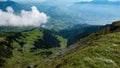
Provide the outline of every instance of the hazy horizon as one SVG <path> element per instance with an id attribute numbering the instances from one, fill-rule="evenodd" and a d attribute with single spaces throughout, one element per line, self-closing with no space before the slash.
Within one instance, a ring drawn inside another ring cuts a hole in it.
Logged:
<path id="1" fill-rule="evenodd" d="M 31 0 L 33 1 L 25 0 L 11 0 L 19 3 L 20 2 L 24 2 L 25 5 L 27 5 L 29 4 L 25 2 L 33 3 L 32 5 L 37 7 L 39 11 L 44 12 L 45 12 L 46 15 L 49 15 L 50 18 L 53 18 L 53 16 L 57 11 L 58 15 L 61 13 L 61 16 L 63 14 L 67 15 L 72 18 L 72 16 L 74 21 L 75 19 L 75 23 L 82 23 L 96 25 L 102 25 L 111 24 L 113 21 L 120 20 L 120 13 L 119 15 L 120 9 L 120 4 L 119 6 L 120 0 L 71 0 L 67 1 L 61 0 L 55 0 L 57 1 L 51 0 L 52 1 L 48 0 Z M 40 3 L 42 4 L 35 4 L 32 2 Z M 76 2 L 81 2 L 80 4 L 76 4 Z M 41 9 L 42 6 L 44 6 L 44 9 Z M 53 6 L 57 8 L 52 8 L 50 7 L 52 7 Z M 5 0 L 0 0 L 1 1 L 7 1 Z M 52 9 L 47 9 L 48 7 L 49 8 L 50 8 Z M 107 2 L 111 2 L 110 4 Z M 118 5 L 115 4 L 118 3 Z M 60 18 L 59 18 L 59 19 L 63 20 Z M 91 3 L 94 2 L 96 3 Z M 48 12 L 51 11 L 53 12 Z M 72 20 L 71 18 L 70 20 Z M 56 16 L 57 18 L 57 15 Z"/>
<path id="2" fill-rule="evenodd" d="M 120 2 L 120 0 L 72 0 L 66 1 L 68 0 L 64 1 L 66 0 L 55 0 L 57 1 L 53 0 L 31 0 L 33 1 L 27 0 L 11 0 L 9 1 L 22 2 L 60 2 L 58 3 L 65 2 L 63 3 L 68 2 L 74 2 L 72 3 L 77 2 L 94 2 L 92 1 L 101 2 Z M 0 0 L 1 1 L 8 1 L 6 0 Z"/>

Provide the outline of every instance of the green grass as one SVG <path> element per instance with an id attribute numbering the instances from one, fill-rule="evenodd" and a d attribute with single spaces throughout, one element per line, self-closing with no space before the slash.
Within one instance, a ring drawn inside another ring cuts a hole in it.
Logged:
<path id="1" fill-rule="evenodd" d="M 56 35 L 57 39 L 60 40 L 61 49 L 63 49 L 67 47 L 67 39 L 64 39 L 63 37 Z"/>
<path id="2" fill-rule="evenodd" d="M 14 39 L 13 43 L 10 44 L 15 48 L 11 51 L 13 52 L 13 57 L 9 59 L 5 60 L 7 61 L 7 64 L 4 66 L 7 68 L 22 67 L 27 67 L 29 65 L 33 65 L 37 62 L 39 62 L 34 60 L 36 59 L 37 60 L 41 60 L 42 58 L 43 57 L 35 56 L 33 55 L 36 53 L 31 53 L 30 50 L 33 46 L 34 47 L 34 45 L 33 45 L 35 40 L 37 40 L 39 36 L 39 38 L 41 38 L 43 34 L 41 33 L 43 32 L 38 29 L 35 29 L 35 30 L 28 32 L 22 32 L 22 33 L 20 37 L 16 39 L 16 42 Z M 18 43 L 20 42 L 25 42 L 24 46 L 23 44 L 24 47 L 20 47 L 22 46 Z"/>
<path id="3" fill-rule="evenodd" d="M 117 21 L 112 24 L 115 26 L 120 26 L 120 21 Z"/>
<path id="4" fill-rule="evenodd" d="M 110 34 L 101 36 L 101 38 L 95 41 L 94 41 L 90 44 L 89 45 L 89 46 L 82 49 L 81 50 L 79 49 L 76 51 L 68 55 L 65 55 L 64 57 L 57 59 L 56 59 L 52 61 L 43 63 L 42 65 L 40 64 L 41 65 L 37 67 L 40 68 L 119 68 L 120 66 L 120 60 L 119 62 L 120 56 L 120 33 L 112 33 L 114 34 Z"/>
<path id="5" fill-rule="evenodd" d="M 6 63 L 4 65 L 5 68 L 22 68 L 33 67 L 37 64 L 41 62 L 46 58 L 55 53 L 60 49 L 62 49 L 66 47 L 67 45 L 67 40 L 56 34 L 51 32 L 50 34 L 54 36 L 61 42 L 57 44 L 60 44 L 60 47 L 55 47 L 47 49 L 39 48 L 35 48 L 35 47 L 34 45 L 36 40 L 41 39 L 45 39 L 42 37 L 46 34 L 44 34 L 44 29 L 35 29 L 30 31 L 25 32 L 21 32 L 20 36 L 17 38 L 11 41 L 13 42 L 10 42 L 12 47 L 13 47 L 12 52 L 13 54 L 11 58 L 6 58 L 5 61 L 6 59 Z M 52 42 L 53 44 L 53 45 L 57 42 Z"/>
<path id="6" fill-rule="evenodd" d="M 115 32 L 119 32 L 119 22 L 120 21 L 116 22 L 111 25 L 106 26 L 105 28 L 100 31 L 91 34 L 77 42 L 76 43 L 75 45 L 79 45 L 79 47 L 78 48 L 74 48 L 74 44 L 70 47 L 73 47 L 73 49 L 68 52 L 67 54 L 66 50 L 64 54 L 60 59 L 58 55 L 56 60 L 53 58 L 53 60 L 49 62 L 44 62 L 48 57 L 54 57 L 54 55 L 60 50 L 66 48 L 67 42 L 67 40 L 60 36 L 56 33 L 55 32 L 43 29 L 37 28 L 30 31 L 15 33 L 11 33 L 0 35 L 0 43 L 2 43 L 0 46 L 0 66 L 3 61 L 4 65 L 4 68 L 29 68 L 29 67 L 33 68 L 37 66 L 39 68 L 112 68 L 119 68 L 120 66 L 120 60 L 119 62 L 120 56 L 119 58 L 120 52 L 120 33 L 113 33 Z M 109 34 L 112 33 L 114 34 Z M 5 61 L 7 62 L 4 62 Z"/>

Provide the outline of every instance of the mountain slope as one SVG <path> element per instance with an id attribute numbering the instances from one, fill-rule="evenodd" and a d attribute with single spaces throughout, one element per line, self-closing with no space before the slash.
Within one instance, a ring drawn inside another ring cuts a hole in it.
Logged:
<path id="1" fill-rule="evenodd" d="M 1 50 L 3 51 L 0 53 L 1 57 L 0 55 L 1 62 L 0 63 L 2 67 L 7 68 L 13 68 L 17 67 L 18 68 L 18 67 L 23 68 L 35 66 L 38 62 L 40 62 L 44 59 L 58 51 L 60 49 L 62 49 L 66 47 L 66 44 L 67 40 L 63 38 L 56 33 L 45 29 L 39 28 L 38 28 L 28 31 L 16 33 L 11 33 L 11 36 L 10 33 L 6 34 L 2 35 L 4 36 L 1 35 L 0 40 L 2 49 L 0 49 Z"/>
<path id="2" fill-rule="evenodd" d="M 96 25 L 92 25 L 82 24 L 78 24 L 80 25 L 76 25 L 68 29 L 65 29 L 58 32 L 63 36 L 63 37 L 68 39 L 68 45 L 70 45 L 74 43 L 79 40 L 79 39 L 84 37 L 85 36 L 91 33 L 96 32 L 104 28 L 104 26 Z"/>
<path id="3" fill-rule="evenodd" d="M 25 27 L 21 27 L 9 26 L 0 26 L 0 34 L 2 34 L 10 32 L 19 32 L 31 30 L 34 28 L 36 28 L 31 26 Z"/>
<path id="4" fill-rule="evenodd" d="M 55 61 L 46 62 L 44 65 L 43 64 L 41 68 L 48 68 L 46 67 L 53 68 L 89 68 L 87 67 L 92 68 L 99 68 L 97 67 L 104 68 L 102 67 L 107 68 L 111 67 L 114 68 L 119 68 L 120 66 L 120 60 L 119 62 L 120 56 L 119 57 L 120 51 L 120 33 L 112 33 L 114 34 L 110 34 L 102 36 L 101 38 L 95 41 L 90 44 L 89 45 L 89 46 L 84 48 L 80 50 L 78 50 L 71 54 L 65 56 L 60 59 L 54 60 Z"/>
<path id="5" fill-rule="evenodd" d="M 52 59 L 48 61 L 50 62 L 45 62 L 39 65 L 38 64 L 38 68 L 40 67 L 41 68 L 48 68 L 46 67 L 53 68 L 89 68 L 87 67 L 92 68 L 99 68 L 97 67 L 104 68 L 108 68 L 110 67 L 115 68 L 119 68 L 120 66 L 120 61 L 119 63 L 120 55 L 119 57 L 120 51 L 120 40 L 119 42 L 120 38 L 120 21 L 117 21 L 110 25 L 107 25 L 106 28 L 102 29 L 102 30 L 95 33 L 93 33 L 82 39 L 76 43 L 72 45 L 71 46 L 70 48 L 66 50 L 66 53 L 62 54 L 58 54 L 60 55 L 56 57 L 58 58 L 52 58 Z"/>

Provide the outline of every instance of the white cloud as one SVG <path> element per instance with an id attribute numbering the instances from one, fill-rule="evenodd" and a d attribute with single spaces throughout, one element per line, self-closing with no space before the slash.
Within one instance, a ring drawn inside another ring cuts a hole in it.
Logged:
<path id="1" fill-rule="evenodd" d="M 1 10 L 0 11 L 0 26 L 4 25 L 5 26 L 40 26 L 42 24 L 47 22 L 48 18 L 48 17 L 45 13 L 41 12 L 39 12 L 35 6 L 31 7 L 32 10 L 31 11 L 27 11 L 23 10 L 21 11 L 20 15 L 18 15 L 14 14 L 14 11 L 12 7 L 8 7 L 6 8 L 7 12 L 5 12 Z"/>
<path id="2" fill-rule="evenodd" d="M 13 13 L 14 11 L 12 7 L 7 7 L 6 9 L 9 13 Z"/>

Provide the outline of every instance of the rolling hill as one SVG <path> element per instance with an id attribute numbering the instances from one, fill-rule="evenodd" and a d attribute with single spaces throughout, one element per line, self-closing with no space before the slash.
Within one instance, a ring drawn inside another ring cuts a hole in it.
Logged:
<path id="1" fill-rule="evenodd" d="M 62 51 L 67 51 L 62 54 L 62 52 L 58 54 L 60 55 L 55 58 L 52 58 L 52 59 L 48 61 L 38 65 L 38 68 L 40 67 L 41 68 L 111 68 L 109 67 L 115 68 L 119 68 L 120 66 L 120 61 L 119 63 L 120 55 L 119 57 L 120 51 L 120 40 L 119 42 L 120 38 L 120 21 L 115 21 L 117 22 L 112 23 L 114 24 L 108 25 L 103 29 L 95 33 L 90 34 L 87 36 L 81 39 L 76 43 L 72 45 L 70 45 L 72 46 L 68 49 Z"/>
<path id="2" fill-rule="evenodd" d="M 41 28 L 34 28 L 30 30 L 20 31 L 16 32 L 16 31 L 11 32 L 13 31 L 2 33 L 0 35 L 0 58 L 0 67 L 7 68 L 14 68 L 18 67 L 23 68 L 32 68 L 30 67 L 39 68 L 61 68 L 80 67 L 85 67 L 83 68 L 91 67 L 89 68 L 98 67 L 114 67 L 119 68 L 120 64 L 119 66 L 120 62 L 117 60 L 120 58 L 119 55 L 119 49 L 120 41 L 119 43 L 120 37 L 119 39 L 120 31 L 120 21 L 115 21 L 117 22 L 113 22 L 113 24 L 107 25 L 101 28 L 99 28 L 97 32 L 93 33 L 91 32 L 90 34 L 86 35 L 78 41 L 74 42 L 74 44 L 73 44 L 68 47 L 67 46 L 67 39 L 63 38 L 59 33 L 45 29 Z M 75 30 L 73 28 L 73 32 L 79 27 L 76 27 Z M 85 27 L 86 29 L 86 24 Z"/>
<path id="3" fill-rule="evenodd" d="M 0 66 L 4 67 L 5 68 L 13 68 L 17 67 L 17 68 L 19 67 L 24 68 L 28 67 L 33 66 L 39 62 L 42 62 L 42 60 L 55 53 L 59 50 L 62 49 L 66 48 L 67 42 L 67 40 L 60 36 L 55 32 L 40 28 L 37 28 L 33 29 L 29 31 L 13 33 L 14 32 L 3 34 L 0 35 L 0 44 L 1 42 L 0 47 L 1 47 L 0 50 L 1 51 L 0 54 Z"/>

